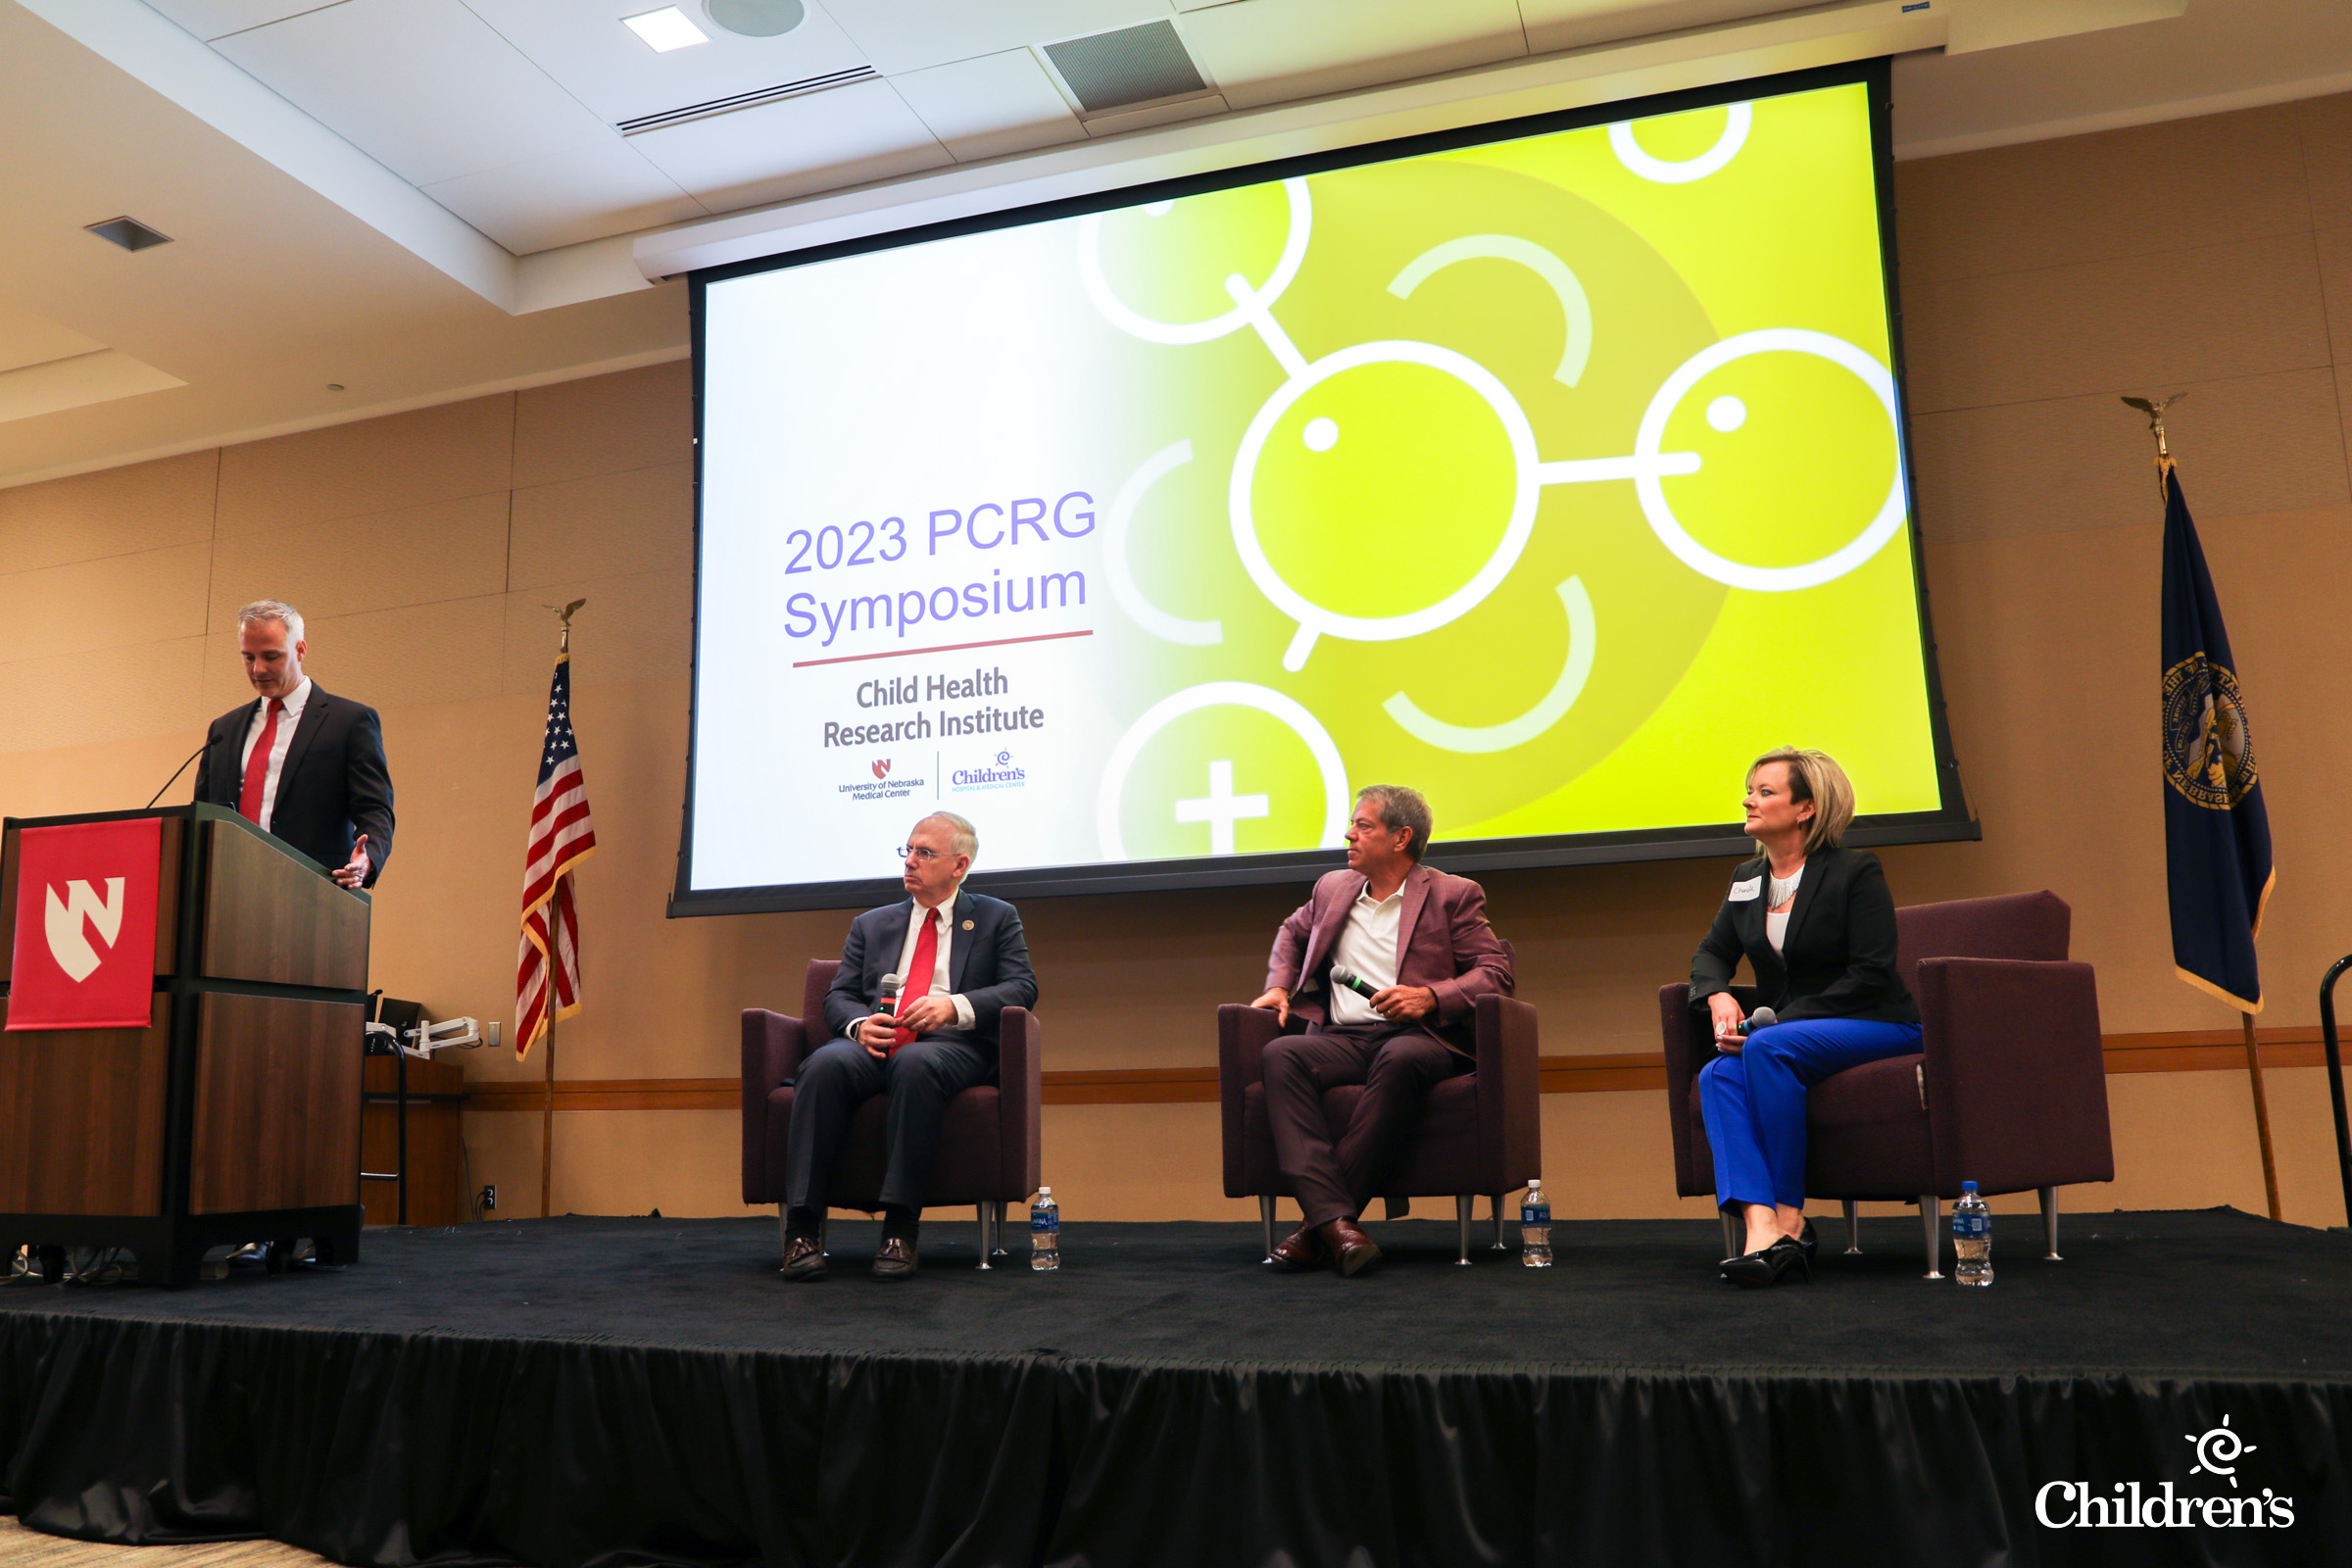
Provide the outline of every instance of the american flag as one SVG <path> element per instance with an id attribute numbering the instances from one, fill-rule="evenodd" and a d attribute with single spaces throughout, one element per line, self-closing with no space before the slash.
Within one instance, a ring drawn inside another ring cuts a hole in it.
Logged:
<path id="1" fill-rule="evenodd" d="M 519 1061 L 553 1022 L 578 1010 L 580 979 L 571 870 L 594 852 L 596 841 L 571 721 L 568 654 L 559 657 L 553 675 L 545 738 L 527 842 L 518 964 L 515 1051 Z"/>

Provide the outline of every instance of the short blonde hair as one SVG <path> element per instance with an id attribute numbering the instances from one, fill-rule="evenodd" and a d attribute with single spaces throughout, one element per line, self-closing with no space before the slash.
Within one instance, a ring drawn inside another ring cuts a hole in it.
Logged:
<path id="1" fill-rule="evenodd" d="M 978 841 L 974 825 L 962 815 L 944 810 L 937 810 L 918 820 L 917 827 L 932 821 L 944 822 L 951 827 L 956 853 L 971 859 L 976 859 Z"/>
<path id="2" fill-rule="evenodd" d="M 1786 764 L 1791 798 L 1814 805 L 1803 847 L 1807 857 L 1823 849 L 1835 848 L 1855 814 L 1855 795 L 1849 778 L 1838 762 L 1825 752 L 1784 746 L 1761 756 L 1752 762 L 1745 775 L 1750 781 L 1758 768 L 1774 761 Z"/>

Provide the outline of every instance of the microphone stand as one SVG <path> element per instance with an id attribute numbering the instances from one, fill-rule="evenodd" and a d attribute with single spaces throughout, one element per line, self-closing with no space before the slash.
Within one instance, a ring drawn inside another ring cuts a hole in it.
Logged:
<path id="1" fill-rule="evenodd" d="M 168 791 L 176 780 L 197 758 L 202 755 L 205 747 L 201 744 L 178 767 L 155 794 L 142 809 L 152 808 L 164 793 Z"/>

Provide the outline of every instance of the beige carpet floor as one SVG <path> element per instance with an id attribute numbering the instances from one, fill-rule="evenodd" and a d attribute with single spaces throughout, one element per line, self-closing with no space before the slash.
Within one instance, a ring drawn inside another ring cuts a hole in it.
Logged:
<path id="1" fill-rule="evenodd" d="M 317 1568 L 326 1560 L 310 1553 L 271 1541 L 178 1546 L 125 1546 L 70 1541 L 26 1530 L 12 1517 L 0 1516 L 0 1564 L 10 1568 Z"/>

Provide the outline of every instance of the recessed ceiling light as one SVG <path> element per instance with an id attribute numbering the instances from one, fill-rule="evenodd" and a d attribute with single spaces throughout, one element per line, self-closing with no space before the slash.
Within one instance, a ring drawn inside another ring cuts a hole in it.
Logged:
<path id="1" fill-rule="evenodd" d="M 85 226 L 88 231 L 127 251 L 136 251 L 172 242 L 170 237 L 134 219 L 124 216 Z"/>
<path id="2" fill-rule="evenodd" d="M 624 24 L 657 52 L 665 52 L 709 42 L 710 38 L 675 5 L 621 19 Z"/>

